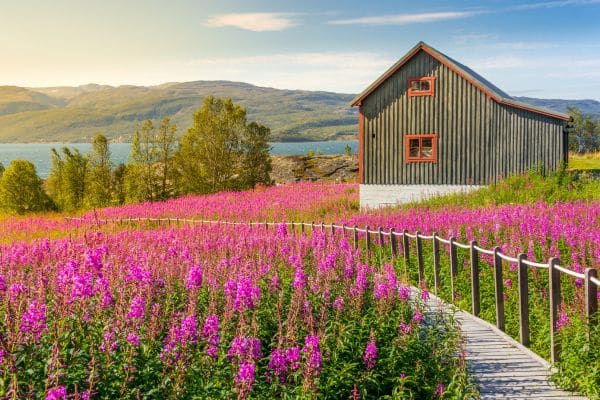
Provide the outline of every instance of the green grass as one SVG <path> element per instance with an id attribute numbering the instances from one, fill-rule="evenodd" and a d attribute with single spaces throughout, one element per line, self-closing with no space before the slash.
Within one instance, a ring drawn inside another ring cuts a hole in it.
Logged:
<path id="1" fill-rule="evenodd" d="M 436 209 L 448 207 L 477 208 L 505 204 L 524 204 L 542 201 L 549 202 L 582 200 L 587 201 L 600 200 L 600 180 L 592 177 L 589 173 L 569 171 L 561 168 L 557 171 L 546 175 L 534 170 L 524 174 L 511 176 L 496 183 L 472 192 L 463 192 L 434 197 L 419 202 L 409 203 L 401 207 L 406 209 L 421 208 Z"/>
<path id="2" fill-rule="evenodd" d="M 569 169 L 574 170 L 600 170 L 600 151 L 595 153 L 589 153 L 580 155 L 573 153 L 569 154 Z"/>

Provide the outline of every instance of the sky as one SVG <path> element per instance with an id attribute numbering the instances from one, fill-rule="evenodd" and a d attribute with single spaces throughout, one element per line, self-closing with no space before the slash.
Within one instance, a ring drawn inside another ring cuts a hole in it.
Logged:
<path id="1" fill-rule="evenodd" d="M 39 86 L 71 86 L 90 83 L 117 85 L 151 85 L 198 80 L 231 80 L 284 89 L 299 89 L 359 93 L 421 40 L 473 69 L 511 95 L 528 97 L 600 100 L 600 0 L 496 1 L 447 0 L 411 1 L 237 0 L 102 0 L 0 0 L 0 85 Z"/>

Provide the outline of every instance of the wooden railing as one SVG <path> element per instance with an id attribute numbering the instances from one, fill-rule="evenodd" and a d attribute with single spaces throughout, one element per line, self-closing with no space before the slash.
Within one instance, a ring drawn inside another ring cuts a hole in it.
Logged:
<path id="1" fill-rule="evenodd" d="M 354 249 L 358 249 L 362 233 L 366 252 L 369 257 L 374 249 L 373 235 L 377 236 L 381 248 L 389 246 L 392 259 L 399 257 L 398 238 L 402 240 L 402 255 L 407 266 L 411 259 L 411 239 L 414 243 L 417 261 L 419 283 L 426 284 L 423 245 L 423 241 L 431 241 L 433 254 L 433 267 L 434 293 L 438 293 L 441 286 L 440 271 L 440 245 L 448 245 L 450 272 L 451 297 L 453 302 L 456 297 L 456 278 L 458 274 L 458 249 L 469 250 L 471 280 L 470 284 L 471 294 L 471 313 L 479 318 L 481 309 L 480 281 L 480 254 L 491 256 L 493 260 L 494 278 L 495 316 L 496 326 L 500 331 L 505 331 L 503 266 L 504 262 L 516 265 L 518 277 L 519 325 L 519 336 L 521 344 L 530 347 L 529 302 L 529 268 L 548 270 L 550 336 L 550 352 L 552 364 L 559 360 L 560 346 L 556 336 L 556 330 L 562 298 L 560 281 L 562 274 L 578 279 L 582 279 L 584 283 L 585 303 L 585 314 L 589 324 L 598 323 L 598 294 L 600 283 L 597 270 L 593 268 L 586 268 L 584 273 L 579 273 L 561 266 L 558 258 L 552 256 L 546 264 L 528 260 L 525 253 L 519 253 L 515 258 L 503 253 L 499 247 L 490 250 L 478 246 L 476 240 L 466 244 L 458 242 L 455 237 L 444 239 L 435 232 L 431 235 L 423 235 L 418 231 L 413 234 L 406 230 L 397 231 L 393 228 L 386 231 L 380 227 L 373 231 L 368 225 L 364 229 L 353 226 L 320 223 L 290 222 L 232 222 L 226 221 L 171 218 L 86 219 L 80 218 L 67 218 L 67 219 L 99 224 L 112 222 L 122 224 L 138 222 L 148 222 L 158 224 L 209 224 L 240 225 L 269 229 L 269 227 L 284 224 L 295 234 L 297 228 L 304 234 L 309 226 L 311 234 L 317 229 L 334 236 L 338 230 L 345 236 L 351 231 Z M 385 237 L 389 238 L 386 245 Z"/>

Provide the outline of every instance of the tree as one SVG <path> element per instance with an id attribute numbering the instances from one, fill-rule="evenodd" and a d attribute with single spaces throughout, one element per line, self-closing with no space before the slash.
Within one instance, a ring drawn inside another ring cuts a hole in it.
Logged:
<path id="1" fill-rule="evenodd" d="M 572 125 L 573 128 L 569 136 L 569 150 L 583 153 L 597 151 L 600 149 L 600 119 L 595 118 L 591 115 L 585 115 L 577 107 L 568 107 L 568 112 L 571 116 L 573 120 Z"/>
<path id="2" fill-rule="evenodd" d="M 118 204 L 122 204 L 125 202 L 126 198 L 125 175 L 126 177 L 126 165 L 123 163 L 119 163 L 113 172 L 113 187 L 114 191 L 113 193 L 114 197 L 114 201 Z"/>
<path id="3" fill-rule="evenodd" d="M 85 204 L 89 207 L 103 207 L 108 206 L 111 202 L 113 194 L 113 183 L 112 170 L 113 166 L 110 157 L 110 152 L 107 138 L 103 134 L 97 133 L 92 140 L 92 149 L 87 155 L 89 166 L 86 178 L 86 183 Z"/>
<path id="4" fill-rule="evenodd" d="M 159 154 L 158 150 L 155 144 L 156 142 L 153 121 L 147 120 L 137 129 L 133 137 L 132 144 L 132 148 L 130 156 L 131 162 L 127 165 L 125 177 L 126 199 L 127 202 L 151 201 L 155 200 L 156 186 L 156 182 L 155 165 L 158 160 Z"/>
<path id="5" fill-rule="evenodd" d="M 272 169 L 272 165 L 269 152 L 270 148 L 268 143 L 270 136 L 270 129 L 262 125 L 252 122 L 247 126 L 242 139 L 242 158 L 240 167 L 240 178 L 241 188 L 250 188 L 256 186 L 256 184 L 272 184 L 270 173 Z"/>
<path id="6" fill-rule="evenodd" d="M 177 141 L 175 137 L 177 130 L 177 126 L 171 123 L 170 117 L 164 117 L 159 126 L 158 135 L 156 139 L 156 143 L 158 150 L 159 167 L 157 173 L 160 184 L 158 189 L 157 198 L 163 200 L 175 195 L 175 156 L 177 148 Z"/>
<path id="7" fill-rule="evenodd" d="M 5 170 L 5 169 L 2 163 L 0 163 L 0 177 L 2 176 Z"/>
<path id="8" fill-rule="evenodd" d="M 84 156 L 76 149 L 72 150 L 63 146 L 62 151 L 64 159 L 57 153 L 56 149 L 52 149 L 52 163 L 47 185 L 49 194 L 57 205 L 64 210 L 73 211 L 79 209 L 83 206 L 84 197 L 86 192 L 86 178 L 88 167 L 88 159 Z"/>
<path id="9" fill-rule="evenodd" d="M 127 164 L 124 183 L 127 201 L 150 201 L 166 199 L 173 196 L 176 192 L 174 184 L 176 171 L 174 164 L 177 143 L 175 136 L 177 129 L 176 125 L 171 123 L 170 117 L 164 117 L 157 130 L 151 120 L 145 121 L 138 129 L 134 135 L 132 143 L 131 162 Z"/>
<path id="10" fill-rule="evenodd" d="M 43 189 L 42 181 L 38 176 L 35 167 L 31 162 L 24 160 L 13 160 L 3 173 L 0 179 L 0 203 L 5 210 L 12 213 L 23 214 L 29 212 L 40 212 L 54 209 L 52 202 Z"/>
<path id="11" fill-rule="evenodd" d="M 268 156 L 268 139 L 270 132 L 268 128 L 255 124 L 246 125 L 246 110 L 242 107 L 234 104 L 231 99 L 222 99 L 208 96 L 194 116 L 194 124 L 181 139 L 177 160 L 180 188 L 185 193 L 204 193 L 252 186 L 259 182 L 269 182 L 270 160 Z"/>

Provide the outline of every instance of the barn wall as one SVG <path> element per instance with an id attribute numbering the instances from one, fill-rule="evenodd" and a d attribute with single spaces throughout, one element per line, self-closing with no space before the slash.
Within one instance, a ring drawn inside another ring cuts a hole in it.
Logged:
<path id="1" fill-rule="evenodd" d="M 562 122 L 542 115 L 499 104 L 459 75 L 426 53 L 421 50 L 393 75 L 384 82 L 362 102 L 364 118 L 363 184 L 431 184 L 454 185 L 481 185 L 493 182 L 500 176 L 527 170 L 541 163 L 552 169 L 556 168 L 562 157 Z M 437 134 L 437 162 L 405 163 L 405 134 Z M 435 96 L 408 97 L 407 92 L 408 79 L 420 76 L 436 76 Z"/>

